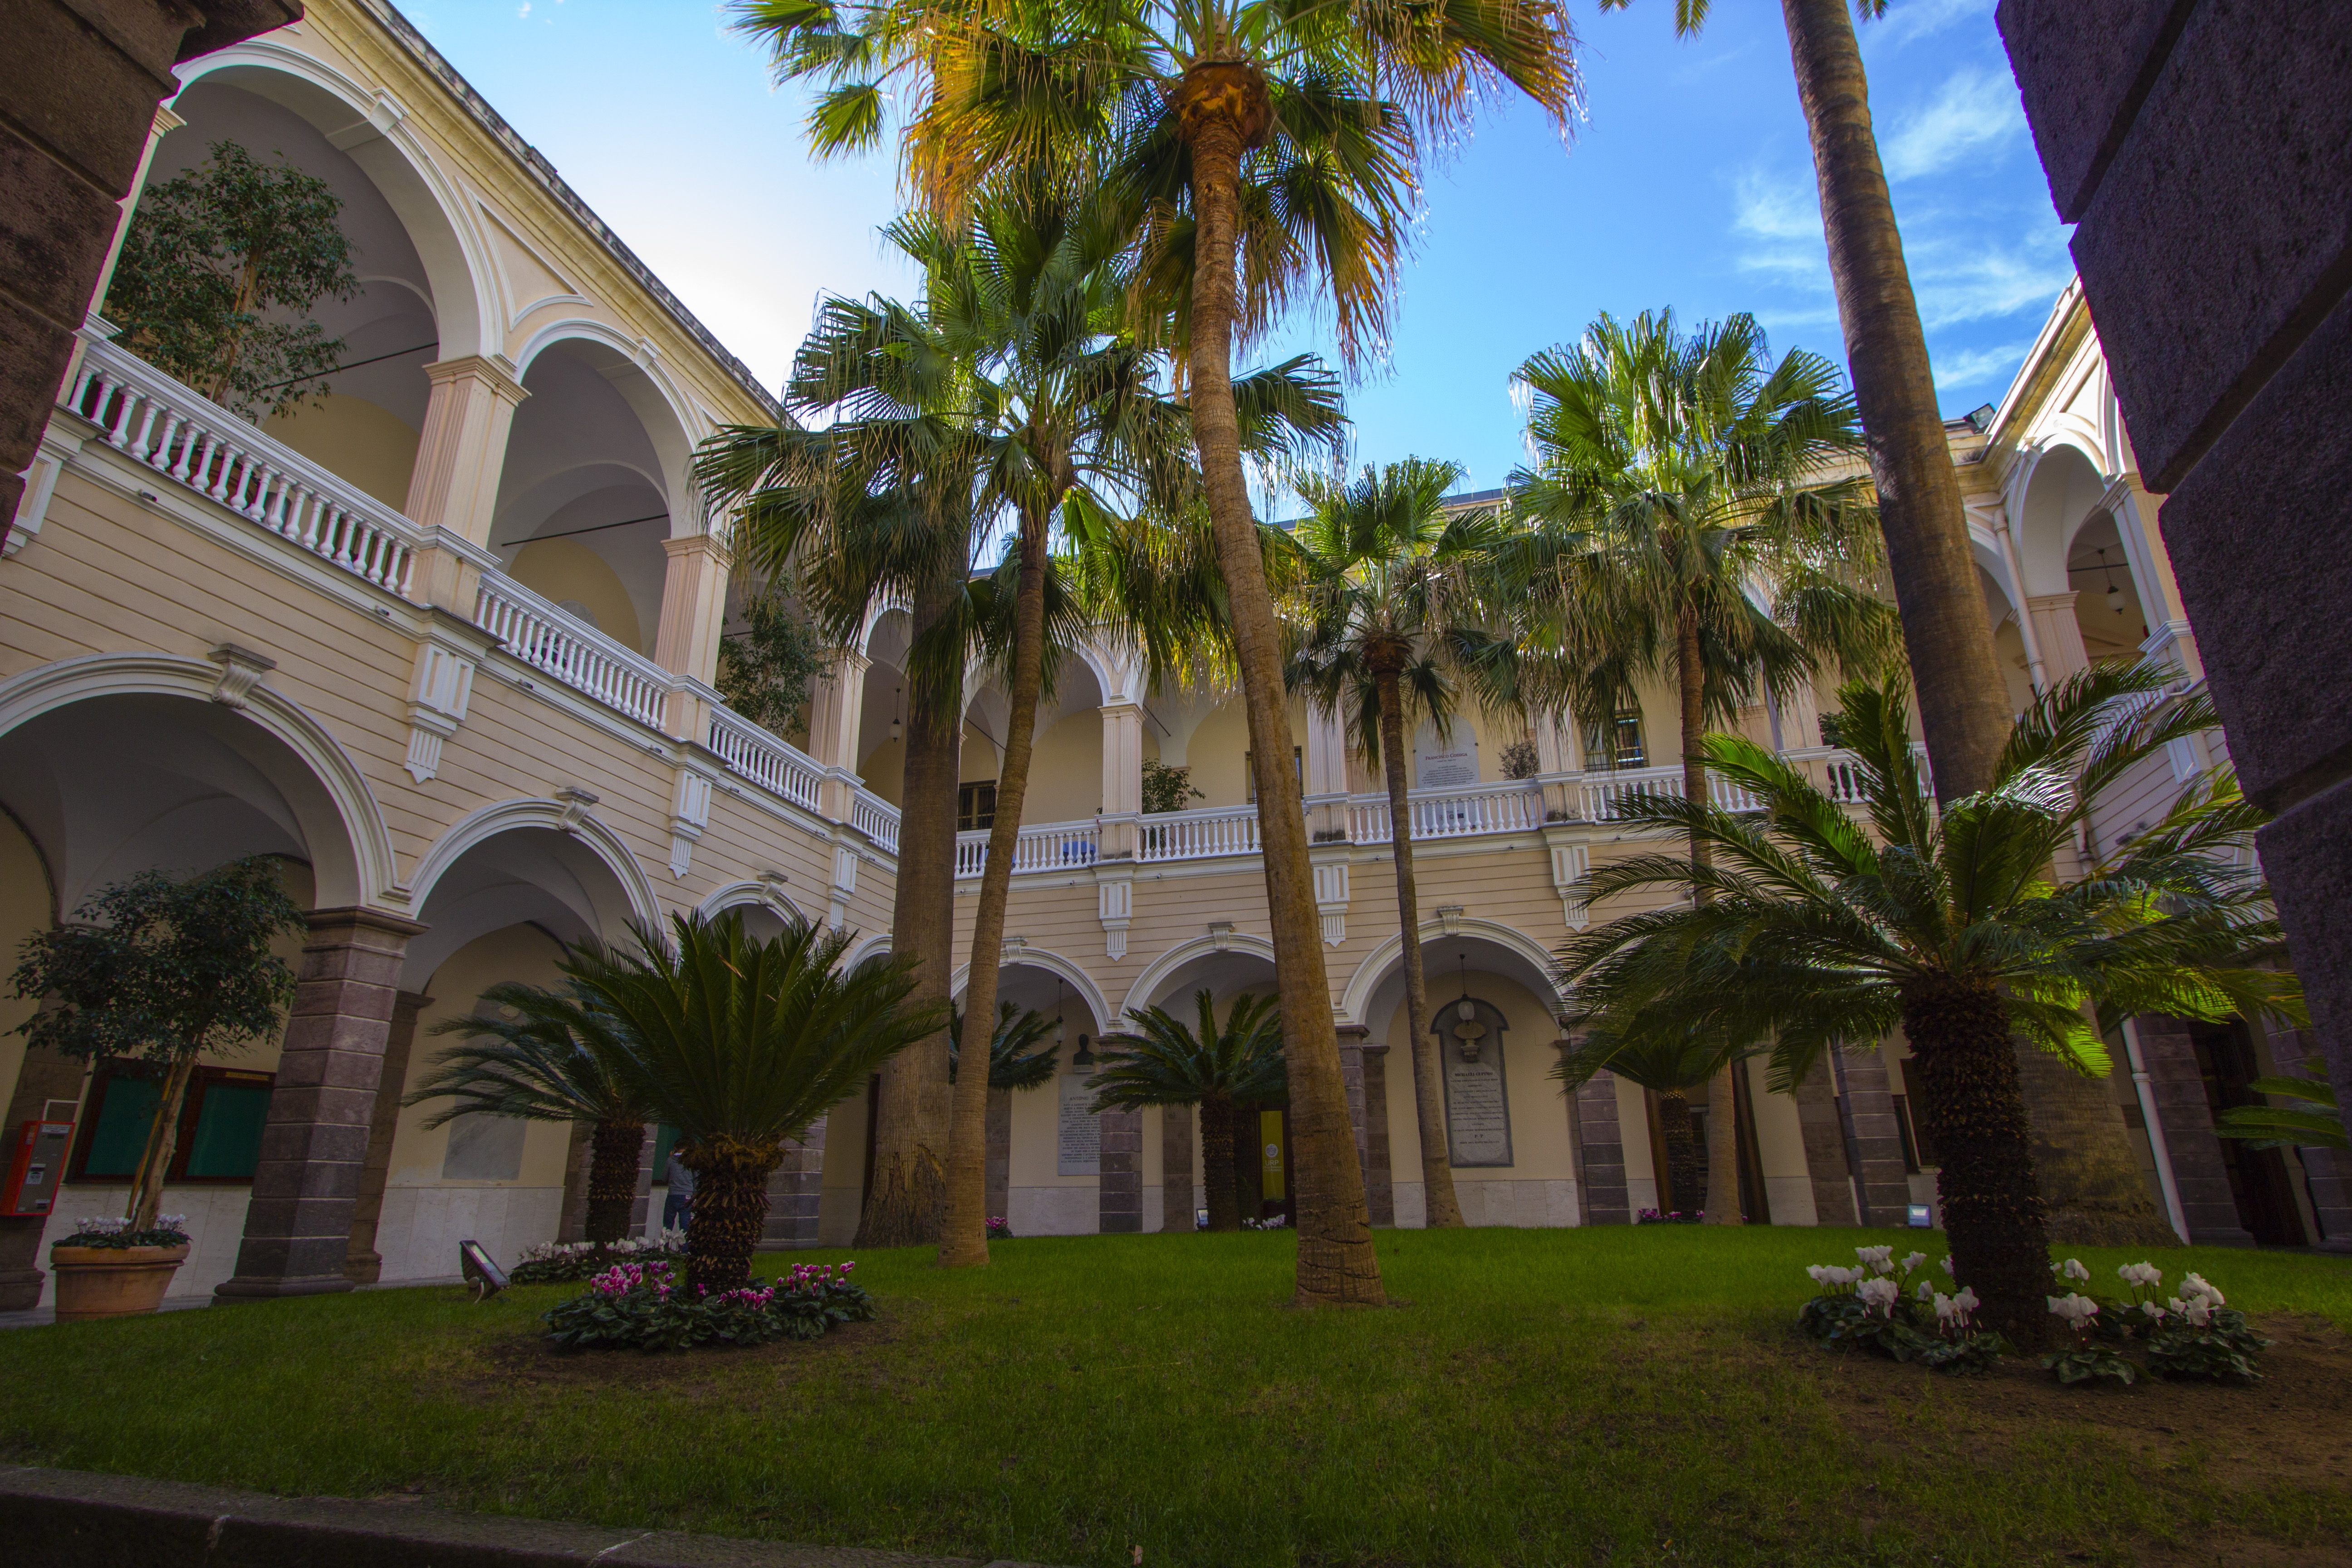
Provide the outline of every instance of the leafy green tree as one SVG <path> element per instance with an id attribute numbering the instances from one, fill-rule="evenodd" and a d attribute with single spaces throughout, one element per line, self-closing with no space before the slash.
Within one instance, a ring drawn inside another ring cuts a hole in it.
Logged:
<path id="1" fill-rule="evenodd" d="M 1781 0 L 1795 79 L 1811 135 L 1832 277 L 1886 539 L 1887 557 L 1938 798 L 1947 801 L 1989 787 L 2009 724 L 2007 688 L 1997 661 L 1922 328 L 1874 133 L 1866 76 L 1845 0 Z M 1675 0 L 1676 31 L 1688 37 L 1702 29 L 1710 0 Z M 1854 11 L 1868 20 L 1884 16 L 1887 0 L 1853 0 Z M 1603 11 L 1626 6 L 1632 0 L 1600 0 Z"/>
<path id="2" fill-rule="evenodd" d="M 988 1088 L 994 1091 L 1023 1091 L 1043 1087 L 1054 1079 L 1059 1055 L 1056 1047 L 1036 1048 L 1055 1024 L 1033 1009 L 1023 1009 L 1011 1002 L 1001 1002 L 998 1010 L 998 1024 L 992 1039 Z M 950 1025 L 950 1080 L 954 1081 L 959 1068 L 965 1013 L 959 1009 Z"/>
<path id="3" fill-rule="evenodd" d="M 730 710 L 782 736 L 801 729 L 805 723 L 811 681 L 826 669 L 825 651 L 806 620 L 797 614 L 772 589 L 747 596 L 740 607 L 746 627 L 721 639 L 715 685 Z"/>
<path id="4" fill-rule="evenodd" d="M 430 1075 L 403 1102 L 411 1107 L 444 1099 L 451 1103 L 425 1121 L 426 1129 L 441 1127 L 462 1116 L 483 1115 L 586 1124 L 591 1145 L 584 1239 L 606 1247 L 627 1235 L 647 1114 L 643 1102 L 613 1068 L 625 1043 L 596 994 L 574 981 L 551 988 L 503 981 L 482 992 L 478 1012 L 436 1024 L 433 1033 L 466 1037 L 436 1056 Z"/>
<path id="5" fill-rule="evenodd" d="M 853 936 L 795 920 L 765 942 L 748 933 L 740 910 L 712 918 L 673 916 L 669 930 L 638 929 L 634 952 L 583 944 L 559 964 L 564 976 L 614 1021 L 611 1030 L 585 1037 L 625 1094 L 646 1108 L 646 1118 L 677 1128 L 677 1153 L 698 1180 L 688 1230 L 690 1282 L 708 1292 L 743 1287 L 768 1211 L 767 1179 L 782 1159 L 783 1145 L 863 1084 L 889 1058 L 943 1027 L 940 1008 L 908 1002 L 912 985 L 904 958 L 841 967 Z"/>
<path id="6" fill-rule="evenodd" d="M 212 142 L 207 163 L 142 192 L 109 289 L 105 309 L 130 349 L 250 421 L 288 411 L 306 399 L 322 402 L 345 344 L 312 321 L 268 318 L 307 312 L 323 297 L 348 301 L 362 287 L 352 267 L 353 249 L 338 225 L 342 202 L 328 183 L 281 162 L 264 165 L 234 141 Z"/>
<path id="7" fill-rule="evenodd" d="M 1239 1229 L 1235 1131 L 1246 1113 L 1287 1102 L 1289 1090 L 1276 998 L 1266 996 L 1236 997 L 1221 1026 L 1208 989 L 1195 993 L 1196 1028 L 1157 1005 L 1129 1012 L 1139 1034 L 1129 1044 L 1105 1047 L 1104 1065 L 1091 1080 L 1096 1111 L 1174 1105 L 1198 1105 L 1210 1231 Z"/>
<path id="8" fill-rule="evenodd" d="M 1273 940 L 1297 1098 L 1292 1127 L 1299 1186 L 1297 1296 L 1305 1303 L 1382 1300 L 1340 1069 L 1302 810 L 1292 778 L 1280 641 L 1248 489 L 1231 367 L 1236 342 L 1267 331 L 1301 298 L 1328 289 L 1343 359 L 1380 342 L 1411 231 L 1425 147 L 1466 133 L 1480 103 L 1503 91 L 1524 92 L 1563 131 L 1579 101 L 1572 35 L 1559 0 L 1475 0 L 1408 7 L 1361 0 L 1304 8 L 1284 0 L 1139 0 L 1077 9 L 1043 0 L 737 1 L 737 27 L 771 42 L 778 78 L 821 80 L 807 134 L 821 154 L 878 145 L 890 100 L 910 106 L 899 142 L 908 183 L 925 210 L 952 216 L 987 190 L 1034 178 L 1116 195 L 1139 258 L 1139 293 L 1164 313 L 1189 385 L 1206 501 L 1224 580 L 1251 738 Z"/>
<path id="9" fill-rule="evenodd" d="M 1699 886 L 1706 900 L 1622 917 L 1570 940 L 1559 953 L 1582 1010 L 1603 1031 L 1687 1028 L 1728 1038 L 1773 1039 L 1771 1088 L 1790 1093 L 1828 1048 L 1905 1032 L 1914 1109 L 1943 1160 L 1939 1185 L 1958 1278 L 1986 1300 L 1990 1322 L 2022 1347 L 2042 1342 L 2048 1276 L 2044 1215 L 2011 1037 L 2017 1034 L 2096 1076 L 2109 1066 L 2088 1007 L 2107 1018 L 2146 1012 L 2210 1020 L 2263 1015 L 2297 1025 L 2306 1016 L 2294 976 L 2251 967 L 2252 957 L 2279 942 L 2279 925 L 2246 850 L 2263 816 L 2225 772 L 2186 792 L 2162 819 L 2074 881 L 2053 884 L 2046 869 L 2080 834 L 2101 796 L 2137 764 L 2216 721 L 2202 692 L 2163 704 L 2169 669 L 2148 664 L 2090 668 L 2044 696 L 2015 724 L 1990 788 L 1936 809 L 1911 751 L 1909 710 L 1901 679 L 1845 685 L 1833 734 L 1858 760 L 1866 826 L 1782 759 L 1740 737 L 1709 735 L 1706 760 L 1763 803 L 1759 818 L 1663 795 L 1638 795 L 1624 814 L 1628 826 L 1699 835 L 1712 852 L 1707 860 L 1642 854 L 1595 869 L 1588 896 Z"/>
<path id="10" fill-rule="evenodd" d="M 33 1045 L 80 1061 L 125 1058 L 162 1079 L 156 1109 L 129 1195 L 126 1216 L 134 1233 L 154 1228 L 187 1088 L 201 1058 L 224 1055 L 276 1037 L 296 993 L 295 970 L 270 950 L 274 941 L 307 931 L 303 913 L 284 890 L 278 858 L 257 854 L 183 879 L 152 869 L 101 889 L 76 910 L 76 922 L 26 938 L 11 984 L 15 997 L 47 1001 L 18 1030 Z"/>
<path id="11" fill-rule="evenodd" d="M 1517 531 L 1491 508 L 1448 514 L 1444 499 L 1464 476 L 1458 464 L 1409 458 L 1348 480 L 1301 472 L 1291 482 L 1309 510 L 1292 529 L 1273 535 L 1291 683 L 1321 707 L 1344 716 L 1367 763 L 1384 769 L 1411 1034 L 1418 1129 L 1429 1226 L 1463 1226 L 1451 1172 L 1438 1048 L 1432 1037 L 1418 916 L 1406 737 L 1423 720 L 1448 733 L 1462 697 L 1472 694 L 1490 714 L 1516 710 L 1519 700 L 1517 648 L 1509 624 Z"/>
<path id="12" fill-rule="evenodd" d="M 1144 815 L 1169 814 L 1184 810 L 1192 800 L 1205 798 L 1204 793 L 1191 784 L 1189 766 L 1168 764 L 1148 758 L 1142 763 L 1141 809 Z"/>

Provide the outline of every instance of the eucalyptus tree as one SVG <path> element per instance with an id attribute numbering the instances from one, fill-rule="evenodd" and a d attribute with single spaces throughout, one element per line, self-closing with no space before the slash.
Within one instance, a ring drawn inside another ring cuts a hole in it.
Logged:
<path id="1" fill-rule="evenodd" d="M 1421 721 L 1449 731 L 1465 693 L 1492 713 L 1518 710 L 1518 650 L 1509 625 L 1517 571 L 1516 531 L 1495 508 L 1447 511 L 1444 499 L 1464 476 L 1460 464 L 1409 458 L 1346 479 L 1301 471 L 1290 482 L 1307 507 L 1307 516 L 1276 537 L 1290 682 L 1324 709 L 1344 715 L 1368 763 L 1383 768 L 1388 797 L 1423 1172 L 1430 1227 L 1460 1227 L 1464 1222 L 1453 1184 L 1438 1051 L 1431 1036 L 1418 914 L 1405 737 Z"/>
<path id="2" fill-rule="evenodd" d="M 1866 77 L 1845 0 L 1780 0 L 1798 90 L 1809 126 L 1830 267 L 1886 539 L 1886 552 L 1937 795 L 1947 801 L 1989 786 L 2008 728 L 2006 691 L 1978 584 L 1958 477 L 1952 462 L 1903 246 L 1874 135 Z M 1702 29 L 1711 0 L 1675 0 L 1676 30 L 1687 37 Z M 1888 0 L 1853 0 L 1864 19 L 1883 17 Z M 1602 11 L 1627 6 L 1632 0 L 1600 0 Z"/>
<path id="3" fill-rule="evenodd" d="M 1158 1005 L 1129 1010 L 1137 1034 L 1128 1045 L 1105 1047 L 1104 1062 L 1092 1079 L 1095 1111 L 1176 1105 L 1199 1105 L 1208 1230 L 1227 1232 L 1239 1228 L 1236 1135 L 1249 1111 L 1286 1102 L 1288 1089 L 1276 998 L 1245 995 L 1234 1000 L 1222 1025 L 1216 1017 L 1213 994 L 1204 987 L 1194 994 L 1196 1027 Z"/>
<path id="4" fill-rule="evenodd" d="M 1570 705 L 1613 752 L 1616 715 L 1638 702 L 1637 681 L 1664 673 L 1676 690 L 1683 798 L 1703 807 L 1710 788 L 1701 742 L 1709 721 L 1727 725 L 1759 690 L 1785 702 L 1824 662 L 1873 666 L 1896 646 L 1892 614 L 1865 587 L 1879 561 L 1879 535 L 1868 482 L 1856 473 L 1864 435 L 1835 367 L 1817 354 L 1793 350 L 1776 361 L 1755 318 L 1742 313 L 1681 336 L 1668 310 L 1622 323 L 1603 313 L 1580 342 L 1532 356 L 1516 374 L 1530 396 L 1528 436 L 1534 461 L 1512 476 L 1512 504 L 1524 520 L 1559 541 L 1538 579 L 1570 685 Z M 1726 1072 L 1709 1091 L 1709 1223 L 1738 1225 L 1734 1095 Z M 1703 868 L 1710 851 L 1704 835 L 1690 833 L 1690 861 Z"/>
<path id="5" fill-rule="evenodd" d="M 881 143 L 892 95 L 909 109 L 899 143 L 909 193 L 928 211 L 955 214 L 992 185 L 1035 177 L 1118 195 L 1139 258 L 1137 296 L 1158 295 L 1189 385 L 1207 507 L 1225 580 L 1255 762 L 1271 925 L 1292 1075 L 1299 1200 L 1298 1298 L 1304 1302 L 1382 1300 L 1340 1072 L 1302 811 L 1285 763 L 1290 753 L 1279 637 L 1248 490 L 1231 366 L 1237 343 L 1265 331 L 1303 299 L 1328 295 L 1345 362 L 1380 346 L 1415 212 L 1425 151 L 1466 132 L 1481 102 L 1506 91 L 1526 93 L 1563 132 L 1580 101 L 1571 32 L 1559 0 L 1463 0 L 1443 6 L 1402 6 L 1367 0 L 1301 7 L 1286 0 L 1124 0 L 1076 8 L 1041 0 L 736 1 L 736 26 L 772 43 L 777 76 L 822 82 L 806 130 L 821 154 L 862 151 Z"/>
<path id="6" fill-rule="evenodd" d="M 1741 737 L 1708 736 L 1707 761 L 1762 802 L 1760 817 L 1664 795 L 1634 796 L 1629 824 L 1696 835 L 1713 851 L 1706 860 L 1652 853 L 1597 868 L 1585 885 L 1590 897 L 1700 885 L 1709 899 L 1622 917 L 1572 938 L 1561 950 L 1563 975 L 1601 1030 L 1691 1031 L 1773 1041 L 1770 1087 L 1790 1093 L 1829 1049 L 1905 1032 L 1915 1110 L 1943 1159 L 1938 1182 L 1958 1278 L 1985 1299 L 1990 1323 L 2025 1347 L 2043 1338 L 2048 1245 L 2012 1033 L 2095 1076 L 2109 1067 L 2091 1008 L 2104 1024 L 2141 1011 L 2210 1020 L 2263 1015 L 2298 1027 L 2307 1016 L 2294 977 L 2255 966 L 2281 938 L 2249 849 L 2263 816 L 2221 772 L 2184 793 L 2164 817 L 2074 880 L 2053 884 L 2047 870 L 2110 791 L 2137 765 L 2215 721 L 2201 692 L 2163 704 L 2167 667 L 2095 667 L 2046 694 L 2014 725 L 1990 789 L 1936 807 L 1911 750 L 1909 705 L 1900 678 L 1845 685 L 1832 731 L 1858 759 L 1865 826 L 1783 759 Z"/>

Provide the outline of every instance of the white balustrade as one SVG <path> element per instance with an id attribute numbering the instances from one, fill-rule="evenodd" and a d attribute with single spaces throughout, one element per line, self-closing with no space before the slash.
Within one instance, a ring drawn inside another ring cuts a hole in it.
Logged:
<path id="1" fill-rule="evenodd" d="M 767 790 L 812 812 L 818 810 L 822 771 L 811 759 L 766 731 L 729 710 L 713 705 L 706 744 L 728 769 Z"/>
<path id="2" fill-rule="evenodd" d="M 98 425 L 105 442 L 159 474 L 379 587 L 407 597 L 419 536 L 414 525 L 400 514 L 123 350 L 103 340 L 86 338 L 85 358 L 65 405 Z"/>
<path id="3" fill-rule="evenodd" d="M 1681 766 L 1588 773 L 1581 787 L 1586 818 L 1600 822 L 1617 818 L 1628 798 L 1637 793 L 1682 798 L 1685 791 Z M 1718 775 L 1709 777 L 1709 798 L 1712 805 L 1734 813 L 1761 810 L 1763 803 L 1750 791 Z"/>
<path id="4" fill-rule="evenodd" d="M 1099 854 L 1099 823 L 1090 819 L 1024 827 L 1016 837 L 1013 874 L 1076 869 L 1093 866 Z M 956 845 L 956 875 L 959 879 L 979 876 L 986 867 L 991 833 L 985 830 L 959 833 Z"/>
<path id="5" fill-rule="evenodd" d="M 860 787 L 855 790 L 851 803 L 851 826 L 886 852 L 896 854 L 898 847 L 900 817 L 898 808 Z"/>
<path id="6" fill-rule="evenodd" d="M 1171 861 L 1259 853 L 1261 845 L 1257 808 L 1255 805 L 1146 816 L 1138 820 L 1136 828 L 1137 858 L 1139 861 Z"/>
<path id="7" fill-rule="evenodd" d="M 1492 784 L 1412 791 L 1407 795 L 1412 837 L 1417 841 L 1532 830 L 1543 825 L 1544 808 L 1539 786 L 1524 781 L 1507 781 Z M 1393 834 L 1389 798 L 1385 795 L 1351 796 L 1347 809 L 1349 840 L 1358 844 L 1387 843 Z"/>
<path id="8" fill-rule="evenodd" d="M 478 625 L 504 641 L 506 651 L 528 665 L 649 726 L 660 729 L 671 678 L 659 665 L 604 636 L 502 574 L 486 571 L 481 576 L 474 619 Z"/>

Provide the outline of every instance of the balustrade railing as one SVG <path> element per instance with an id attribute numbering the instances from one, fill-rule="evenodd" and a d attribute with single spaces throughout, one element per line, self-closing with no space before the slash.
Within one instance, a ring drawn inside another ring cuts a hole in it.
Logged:
<path id="1" fill-rule="evenodd" d="M 1587 774 L 1581 786 L 1585 817 L 1597 822 L 1620 818 L 1628 798 L 1639 793 L 1681 798 L 1685 792 L 1682 767 L 1675 766 Z M 1710 803 L 1735 813 L 1761 809 L 1761 803 L 1751 792 L 1716 774 L 1709 778 Z"/>
<path id="2" fill-rule="evenodd" d="M 474 621 L 505 642 L 506 651 L 528 665 L 649 726 L 661 728 L 671 677 L 657 665 L 596 631 L 520 584 L 493 571 L 481 575 Z"/>
<path id="3" fill-rule="evenodd" d="M 1418 841 L 1529 830 L 1542 826 L 1545 812 L 1539 786 L 1518 780 L 1490 784 L 1413 791 L 1407 796 L 1412 838 Z M 1389 797 L 1367 795 L 1351 797 L 1347 807 L 1349 837 L 1356 844 L 1389 843 L 1393 834 Z"/>
<path id="4" fill-rule="evenodd" d="M 895 855 L 898 849 L 900 817 L 898 808 L 860 787 L 854 791 L 851 802 L 851 826 L 885 851 Z"/>
<path id="5" fill-rule="evenodd" d="M 409 595 L 419 536 L 409 520 L 110 342 L 89 338 L 80 368 L 65 405 L 99 426 L 105 442 L 140 463 L 299 547 L 398 595 Z"/>
<path id="6" fill-rule="evenodd" d="M 813 812 L 819 808 L 822 770 L 809 758 L 763 729 L 722 707 L 712 707 L 706 744 L 728 769 L 776 795 Z"/>
<path id="7" fill-rule="evenodd" d="M 1258 854 L 1261 846 L 1257 809 L 1255 805 L 1148 816 L 1139 818 L 1136 830 L 1138 861 L 1172 861 L 1223 856 Z"/>
<path id="8" fill-rule="evenodd" d="M 1083 868 L 1094 865 L 1099 854 L 1099 825 L 1092 819 L 1024 827 L 1016 837 L 1013 874 Z M 985 830 L 959 833 L 956 845 L 956 875 L 959 879 L 979 876 L 986 868 L 991 833 Z"/>

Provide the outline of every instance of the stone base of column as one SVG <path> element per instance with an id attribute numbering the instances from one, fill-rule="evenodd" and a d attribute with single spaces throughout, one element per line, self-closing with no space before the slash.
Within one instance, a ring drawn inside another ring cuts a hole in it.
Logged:
<path id="1" fill-rule="evenodd" d="M 991 1089 L 988 1100 L 985 1126 L 986 1158 L 984 1204 L 988 1216 L 1006 1217 L 1009 1205 L 1009 1177 L 1013 1099 L 1011 1090 Z"/>
<path id="2" fill-rule="evenodd" d="M 1363 1151 L 1363 1170 L 1370 1222 L 1375 1227 L 1393 1227 L 1396 1223 L 1385 1061 L 1390 1047 L 1367 1044 L 1362 1053 L 1362 1078 L 1365 1109 Z"/>
<path id="3" fill-rule="evenodd" d="M 1138 1111 L 1105 1111 L 1099 1118 L 1098 1227 L 1103 1234 L 1137 1234 L 1142 1230 L 1141 1180 L 1141 1113 Z"/>
<path id="4" fill-rule="evenodd" d="M 803 1140 L 785 1145 L 784 1159 L 769 1179 L 769 1218 L 755 1250 L 771 1251 L 816 1247 L 827 1120 L 820 1118 L 809 1128 Z"/>
<path id="5" fill-rule="evenodd" d="M 2243 1226 L 2215 1131 L 2202 1072 L 2187 1024 L 2179 1019 L 2142 1015 L 2134 1020 L 2158 1116 L 2161 1120 L 2176 1185 L 2193 1245 L 2253 1247 L 2255 1239 Z M 2053 1239 L 2062 1239 L 2053 1224 Z M 2168 1226 L 2164 1235 L 2173 1240 Z"/>
<path id="6" fill-rule="evenodd" d="M 1859 1223 L 1855 1208 L 1855 1189 L 1844 1143 L 1844 1136 L 1829 1063 L 1824 1057 L 1799 1085 L 1795 1098 L 1799 1110 L 1802 1142 L 1818 1226 L 1853 1226 Z"/>
<path id="7" fill-rule="evenodd" d="M 1192 1234 L 1196 1228 L 1196 1205 L 1194 1199 L 1194 1110 L 1191 1105 L 1161 1107 L 1163 1233 Z"/>
<path id="8" fill-rule="evenodd" d="M 1633 1218 L 1626 1180 L 1622 1132 L 1619 1126 L 1615 1078 L 1604 1069 L 1578 1088 L 1574 1102 L 1579 1137 L 1580 1186 L 1585 1225 L 1629 1225 Z"/>
<path id="9" fill-rule="evenodd" d="M 1860 1167 L 1857 1173 L 1869 1226 L 1901 1226 L 1907 1223 L 1910 1191 L 1890 1082 L 1884 1058 L 1876 1047 L 1849 1049 L 1843 1053 L 1842 1073 Z M 1831 1064 L 1832 1082 L 1839 1079 L 1842 1064 Z"/>

